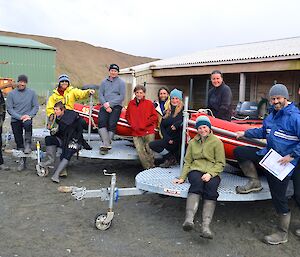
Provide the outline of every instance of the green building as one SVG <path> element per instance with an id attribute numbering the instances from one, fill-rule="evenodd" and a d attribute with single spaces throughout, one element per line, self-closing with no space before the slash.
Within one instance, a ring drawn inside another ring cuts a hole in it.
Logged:
<path id="1" fill-rule="evenodd" d="M 56 49 L 52 47 L 30 39 L 12 37 L 0 36 L 0 77 L 12 78 L 16 81 L 19 74 L 26 74 L 28 77 L 28 86 L 34 90 L 35 90 L 38 95 L 46 95 L 46 92 L 54 87 L 55 83 L 55 73 L 56 53 Z"/>

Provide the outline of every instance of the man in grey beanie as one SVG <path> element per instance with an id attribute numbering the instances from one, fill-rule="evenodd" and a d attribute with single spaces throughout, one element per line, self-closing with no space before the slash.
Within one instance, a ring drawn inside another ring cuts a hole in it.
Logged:
<path id="1" fill-rule="evenodd" d="M 250 179 L 247 184 L 236 188 L 237 193 L 243 194 L 260 191 L 262 188 L 256 169 L 259 165 L 260 160 L 266 155 L 271 148 L 283 156 L 278 162 L 282 165 L 289 163 L 297 165 L 300 155 L 300 111 L 294 104 L 288 101 L 289 97 L 288 91 L 285 85 L 281 84 L 276 84 L 269 90 L 269 95 L 272 106 L 270 113 L 264 120 L 261 128 L 250 129 L 243 132 L 237 132 L 237 138 L 243 137 L 251 138 L 266 139 L 267 143 L 266 147 L 262 149 L 246 146 L 239 146 L 233 151 L 243 173 Z M 282 181 L 266 170 L 262 170 L 267 179 L 272 197 L 272 201 L 278 215 L 278 231 L 264 237 L 264 242 L 273 245 L 284 243 L 288 241 L 288 231 L 291 217 L 291 213 L 288 204 L 288 199 L 286 196 L 287 187 L 291 178 L 298 182 L 294 184 L 296 202 L 300 205 L 300 174 L 299 170 L 295 169 L 286 177 Z M 296 230 L 296 235 L 300 235 L 300 231 Z"/>

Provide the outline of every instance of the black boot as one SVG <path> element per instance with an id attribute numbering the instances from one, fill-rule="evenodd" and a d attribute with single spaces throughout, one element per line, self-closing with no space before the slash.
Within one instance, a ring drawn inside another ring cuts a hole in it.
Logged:
<path id="1" fill-rule="evenodd" d="M 87 142 L 85 139 L 83 139 L 82 144 L 83 149 L 88 150 L 92 150 L 92 148 Z"/>
<path id="2" fill-rule="evenodd" d="M 32 133 L 30 132 L 26 132 L 25 130 L 25 144 L 24 153 L 26 154 L 30 154 L 32 150 L 31 147 Z"/>

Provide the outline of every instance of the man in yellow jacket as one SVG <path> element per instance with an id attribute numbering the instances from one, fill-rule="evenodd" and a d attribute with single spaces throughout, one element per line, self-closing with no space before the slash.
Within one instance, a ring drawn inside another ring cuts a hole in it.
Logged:
<path id="1" fill-rule="evenodd" d="M 90 94 L 94 94 L 96 90 L 82 90 L 78 88 L 75 88 L 70 85 L 70 80 L 68 76 L 69 75 L 63 74 L 59 76 L 58 80 L 58 84 L 57 88 L 53 90 L 53 94 L 49 97 L 47 104 L 46 110 L 47 116 L 51 119 L 54 115 L 54 108 L 53 110 L 54 105 L 58 102 L 62 102 L 65 106 L 66 109 L 73 110 L 75 102 L 82 99 L 87 98 Z"/>

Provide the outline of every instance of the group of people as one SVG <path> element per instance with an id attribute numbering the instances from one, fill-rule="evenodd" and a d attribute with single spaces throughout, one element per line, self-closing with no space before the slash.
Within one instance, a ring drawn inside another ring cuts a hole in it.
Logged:
<path id="1" fill-rule="evenodd" d="M 272 107 L 262 127 L 237 132 L 237 138 L 245 137 L 252 138 L 266 139 L 267 145 L 262 149 L 245 146 L 237 147 L 234 152 L 236 158 L 242 171 L 249 180 L 246 185 L 237 186 L 236 193 L 243 194 L 261 191 L 262 187 L 257 171 L 258 167 L 266 176 L 269 185 L 273 203 L 279 218 L 278 230 L 273 234 L 264 237 L 264 241 L 269 244 L 278 244 L 287 242 L 291 214 L 286 195 L 289 179 L 293 178 L 296 203 L 300 206 L 300 174 L 297 165 L 300 155 L 300 111 L 293 103 L 289 102 L 289 94 L 285 85 L 277 84 L 270 88 L 269 96 Z M 183 92 L 175 88 L 170 92 L 168 88 L 162 86 L 158 91 L 158 98 L 154 102 L 146 98 L 146 87 L 138 84 L 134 89 L 134 98 L 129 102 L 126 113 L 126 118 L 132 130 L 133 141 L 143 168 L 148 169 L 155 167 L 155 160 L 153 152 L 163 155 L 163 161 L 160 166 L 166 168 L 176 164 L 179 158 L 182 131 L 183 115 Z M 173 183 L 182 184 L 188 179 L 190 186 L 186 203 L 186 214 L 182 229 L 189 231 L 193 229 L 195 217 L 201 198 L 203 202 L 202 215 L 201 236 L 207 238 L 213 238 L 213 234 L 210 228 L 218 196 L 218 187 L 221 181 L 220 174 L 223 170 L 225 165 L 225 155 L 223 143 L 212 132 L 210 118 L 206 115 L 201 115 L 196 119 L 195 126 L 198 134 L 189 141 L 184 160 L 184 166 L 179 179 L 174 179 Z M 83 138 L 83 128 L 87 125 L 73 109 L 76 101 L 94 94 L 95 90 L 82 90 L 71 86 L 69 77 L 65 73 L 59 77 L 57 87 L 49 98 L 46 109 L 49 120 L 50 135 L 45 138 L 47 158 L 42 164 L 48 167 L 54 165 L 54 172 L 51 181 L 59 183 L 60 177 L 67 175 L 66 168 L 71 158 L 81 147 L 90 148 Z M 100 149 L 101 154 L 109 154 L 125 96 L 125 82 L 118 76 L 119 66 L 112 63 L 109 67 L 109 76 L 102 81 L 99 90 L 99 99 L 100 103 L 98 131 L 102 142 Z M 18 78 L 17 88 L 8 94 L 6 104 L 7 110 L 11 117 L 11 124 L 17 148 L 27 154 L 31 152 L 32 120 L 39 108 L 37 97 L 33 90 L 26 87 L 28 80 L 27 76 L 21 74 Z M 232 94 L 229 86 L 224 83 L 222 73 L 216 70 L 211 73 L 211 82 L 213 86 L 208 93 L 208 107 L 215 117 L 230 121 L 232 108 Z M 297 167 L 282 181 L 277 178 L 259 166 L 259 162 L 271 147 L 283 156 L 279 161 L 282 166 L 290 162 Z M 0 93 L 0 123 L 3 123 L 5 116 L 5 101 Z M 26 158 L 21 158 L 18 170 L 24 170 Z M 6 169 L 0 150 L 0 169 Z M 57 147 L 63 148 L 60 158 L 56 158 Z M 296 229 L 296 235 L 300 237 L 300 229 Z M 157 129 L 160 137 L 156 139 Z M 0 126 L 0 136 L 2 132 L 2 126 Z M 23 129 L 25 135 L 23 140 Z"/>

